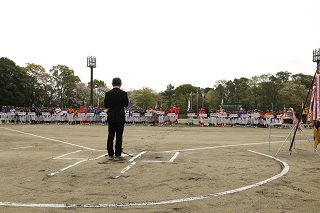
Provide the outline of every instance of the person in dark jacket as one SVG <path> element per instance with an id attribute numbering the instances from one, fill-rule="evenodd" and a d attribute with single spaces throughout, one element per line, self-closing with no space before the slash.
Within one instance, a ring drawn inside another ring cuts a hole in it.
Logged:
<path id="1" fill-rule="evenodd" d="M 112 83 L 113 89 L 105 93 L 104 105 L 107 110 L 108 135 L 107 144 L 107 148 L 109 159 L 117 160 L 121 159 L 123 134 L 125 122 L 125 107 L 128 107 L 128 97 L 127 92 L 120 89 L 122 82 L 120 78 L 116 77 L 117 78 L 113 78 Z M 116 137 L 115 149 L 114 151 L 113 142 L 115 135 Z"/>

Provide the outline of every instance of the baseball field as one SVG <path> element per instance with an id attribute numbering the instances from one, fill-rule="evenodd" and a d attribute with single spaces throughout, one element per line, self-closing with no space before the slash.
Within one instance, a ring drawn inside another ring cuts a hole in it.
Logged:
<path id="1" fill-rule="evenodd" d="M 105 156 L 107 126 L 95 125 L 14 125 L 6 124 L 0 125 L 0 212 L 49 213 L 61 212 L 65 213 L 126 212 L 138 213 L 145 212 L 224 212 L 228 213 L 267 212 L 277 213 L 288 212 L 319 212 L 320 157 L 313 148 L 312 129 L 297 130 L 292 153 L 289 149 L 294 130 L 287 128 L 217 127 L 187 126 L 183 120 L 175 126 L 126 126 L 124 133 L 124 159 L 119 161 L 110 160 Z"/>

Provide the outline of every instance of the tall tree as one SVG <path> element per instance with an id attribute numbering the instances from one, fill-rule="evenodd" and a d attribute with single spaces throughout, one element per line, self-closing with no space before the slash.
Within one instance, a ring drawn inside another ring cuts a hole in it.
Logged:
<path id="1" fill-rule="evenodd" d="M 78 82 L 77 84 L 76 82 L 76 88 L 74 90 L 74 96 L 71 97 L 73 105 L 77 107 L 84 106 L 84 105 L 88 105 L 90 97 L 90 88 L 88 87 L 83 83 Z"/>
<path id="2" fill-rule="evenodd" d="M 171 84 L 169 84 L 164 92 L 161 93 L 162 99 L 163 97 L 162 101 L 163 99 L 162 106 L 165 108 L 167 108 L 173 105 L 174 95 L 175 91 L 175 87 Z"/>
<path id="3" fill-rule="evenodd" d="M 46 72 L 44 68 L 40 65 L 39 65 L 32 63 L 27 63 L 27 64 L 23 69 L 29 76 L 31 85 L 33 85 L 30 96 L 31 96 L 32 102 L 33 103 L 37 106 L 41 106 L 44 102 L 44 95 L 43 80 L 45 80 L 41 77 L 44 76 Z"/>
<path id="4" fill-rule="evenodd" d="M 215 85 L 215 91 L 218 97 L 219 103 L 226 98 L 225 89 L 226 91 L 225 87 L 226 89 L 226 82 L 228 81 L 224 80 L 220 80 L 216 82 Z"/>
<path id="5" fill-rule="evenodd" d="M 61 105 L 63 107 L 67 107 L 69 104 L 69 100 L 71 100 L 74 95 L 74 90 L 76 87 L 76 83 L 80 83 L 80 79 L 79 77 L 74 75 L 74 71 L 68 67 L 64 65 L 58 65 L 49 70 L 52 75 L 54 80 L 54 82 L 55 90 L 57 95 L 58 101 Z"/>
<path id="6" fill-rule="evenodd" d="M 296 74 L 291 75 L 292 80 L 298 82 L 300 84 L 305 86 L 305 88 L 309 89 L 311 84 L 312 84 L 313 77 L 312 75 L 308 75 L 300 73 Z"/>
<path id="7" fill-rule="evenodd" d="M 145 109 L 149 107 L 155 107 L 157 103 L 156 96 L 156 92 L 150 88 L 146 87 L 145 87 L 141 89 L 136 91 L 139 95 L 136 99 L 136 106 L 141 108 Z"/>
<path id="8" fill-rule="evenodd" d="M 26 107 L 31 105 L 32 100 L 31 91 L 32 90 L 30 80 L 30 78 L 26 72 L 22 68 L 18 66 L 11 60 L 5 57 L 1 57 L 0 60 L 0 105 L 9 105 Z"/>
<path id="9" fill-rule="evenodd" d="M 52 75 L 49 75 L 51 74 L 46 72 L 44 73 L 39 73 L 38 78 L 38 82 L 40 86 L 41 90 L 40 91 L 39 97 L 37 97 L 37 99 L 36 103 L 40 104 L 40 102 L 42 106 L 47 106 L 45 107 L 52 106 L 52 103 L 54 103 L 54 92 L 55 94 L 54 87 L 54 81 Z"/>
<path id="10" fill-rule="evenodd" d="M 213 89 L 212 89 L 208 91 L 205 96 L 206 101 L 208 104 L 208 106 L 207 106 L 209 110 L 214 110 L 214 111 L 218 109 L 217 107 L 221 102 L 221 101 L 218 96 L 217 91 Z"/>
<path id="11" fill-rule="evenodd" d="M 286 108 L 291 107 L 292 107 L 296 110 L 294 111 L 299 111 L 301 108 L 302 104 L 304 101 L 308 91 L 305 87 L 304 85 L 299 84 L 295 81 L 290 81 L 285 83 L 280 91 L 280 99 L 283 100 L 283 104 Z"/>
<path id="12" fill-rule="evenodd" d="M 187 112 L 188 103 L 189 97 L 190 99 L 190 94 L 196 94 L 197 92 L 197 87 L 195 87 L 190 84 L 184 84 L 182 85 L 181 85 L 175 89 L 175 100 L 174 105 L 178 106 L 180 108 L 180 112 L 185 113 Z M 198 92 L 201 97 L 201 90 L 198 91 Z M 201 100 L 202 102 L 202 99 Z"/>

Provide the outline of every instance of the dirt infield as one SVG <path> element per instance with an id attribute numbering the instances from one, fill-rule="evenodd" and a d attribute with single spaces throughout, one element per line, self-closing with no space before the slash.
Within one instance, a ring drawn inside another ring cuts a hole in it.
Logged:
<path id="1" fill-rule="evenodd" d="M 195 126 L 189 127 L 182 123 L 172 127 L 126 126 L 124 136 L 124 151 L 135 157 L 126 156 L 124 161 L 110 161 L 104 156 L 106 143 L 107 126 L 29 125 L 0 125 L 0 172 L 0 212 L 91 212 L 158 212 L 308 212 L 319 212 L 320 159 L 305 136 L 311 137 L 311 129 L 306 129 L 297 133 L 295 147 L 291 156 L 289 152 L 290 138 L 284 143 L 285 137 L 289 136 L 290 129 L 264 128 L 201 127 Z M 274 158 L 278 150 L 278 155 Z"/>

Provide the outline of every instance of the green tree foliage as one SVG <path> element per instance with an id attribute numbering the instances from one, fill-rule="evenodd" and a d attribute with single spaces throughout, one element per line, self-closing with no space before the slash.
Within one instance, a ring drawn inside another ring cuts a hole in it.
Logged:
<path id="1" fill-rule="evenodd" d="M 218 96 L 218 98 L 220 101 L 225 98 L 225 97 L 228 92 L 227 90 L 226 92 L 226 81 L 224 80 L 220 80 L 216 82 L 215 90 Z"/>
<path id="2" fill-rule="evenodd" d="M 303 74 L 299 73 L 301 74 L 295 74 L 291 75 L 292 80 L 298 83 L 299 84 L 304 85 L 306 89 L 309 89 L 312 82 L 313 78 L 311 75 L 307 75 Z"/>
<path id="3" fill-rule="evenodd" d="M 31 96 L 32 102 L 33 103 L 37 106 L 41 106 L 45 101 L 46 93 L 45 89 L 47 88 L 45 84 L 49 83 L 50 84 L 48 81 L 50 79 L 44 79 L 47 77 L 45 69 L 40 65 L 35 64 L 31 63 L 33 64 L 27 64 L 25 68 L 24 66 L 23 69 L 29 76 L 31 85 L 33 85 L 30 96 Z"/>
<path id="4" fill-rule="evenodd" d="M 169 84 L 164 92 L 161 93 L 162 100 L 163 100 L 161 105 L 163 106 L 161 107 L 168 108 L 173 105 L 173 101 L 175 97 L 175 87 L 171 84 Z"/>
<path id="5" fill-rule="evenodd" d="M 186 112 L 187 111 L 188 101 L 190 99 L 190 95 L 192 94 L 196 94 L 197 92 L 197 87 L 195 87 L 190 84 L 184 84 L 179 86 L 175 89 L 175 96 L 174 103 L 172 103 L 178 107 L 179 107 L 180 111 Z M 198 90 L 198 99 L 200 95 L 201 97 L 201 92 L 202 91 Z M 196 107 L 191 107 L 194 109 L 196 109 Z M 202 98 L 201 101 L 202 103 Z"/>
<path id="6" fill-rule="evenodd" d="M 145 87 L 141 89 L 136 91 L 137 96 L 135 101 L 136 103 L 136 107 L 146 109 L 150 107 L 155 107 L 157 103 L 157 95 L 155 91 L 150 88 L 146 87 Z"/>
<path id="7" fill-rule="evenodd" d="M 106 83 L 102 80 L 94 79 L 93 82 L 94 88 L 103 87 L 107 86 L 106 85 Z M 89 82 L 88 85 L 89 88 L 90 86 L 91 82 Z"/>
<path id="8" fill-rule="evenodd" d="M 71 104 L 70 101 L 75 94 L 76 84 L 77 83 L 81 82 L 79 77 L 74 75 L 74 71 L 68 67 L 64 65 L 58 65 L 49 70 L 52 75 L 54 80 L 54 84 L 55 92 L 57 96 L 58 104 L 59 102 L 62 107 L 67 107 Z"/>
<path id="9" fill-rule="evenodd" d="M 280 100 L 282 100 L 281 103 L 282 104 L 287 107 L 292 107 L 297 110 L 296 111 L 301 109 L 302 104 L 304 101 L 308 91 L 305 87 L 305 86 L 295 81 L 291 81 L 293 82 L 287 82 L 283 84 L 283 86 L 279 92 L 280 94 Z"/>
<path id="10" fill-rule="evenodd" d="M 218 92 L 216 90 L 212 89 L 210 90 L 206 93 L 205 98 L 207 105 L 207 109 L 212 110 L 217 110 L 218 108 L 217 106 L 221 103 L 221 99 L 217 98 L 220 96 L 218 96 Z"/>
<path id="11" fill-rule="evenodd" d="M 292 74 L 287 71 L 280 71 L 273 75 L 269 73 L 258 76 L 254 76 L 249 79 L 245 78 L 241 78 L 227 81 L 225 80 L 220 80 L 215 83 L 212 88 L 201 88 L 188 84 L 181 85 L 176 88 L 171 84 L 167 85 L 167 89 L 163 92 L 157 93 L 150 88 L 143 88 L 139 90 L 132 90 L 128 92 L 131 108 L 138 108 L 159 107 L 168 108 L 173 105 L 177 105 L 180 109 L 181 114 L 186 114 L 189 99 L 194 113 L 203 105 L 207 111 L 210 109 L 216 110 L 223 99 L 225 105 L 229 104 L 240 103 L 247 110 L 254 110 L 252 109 L 281 111 L 285 107 L 290 107 L 299 108 L 304 101 L 308 91 L 312 82 L 313 76 L 302 74 Z M 90 84 L 81 83 L 79 77 L 74 75 L 74 71 L 66 66 L 62 65 L 53 66 L 47 73 L 41 65 L 31 63 L 23 67 L 17 66 L 12 60 L 2 57 L 0 60 L 0 104 L 5 105 L 22 106 L 27 107 L 34 103 L 38 106 L 55 106 L 58 102 L 62 107 L 66 107 L 70 104 L 78 106 L 89 103 L 90 95 Z M 94 105 L 102 106 L 104 95 L 106 91 L 111 90 L 106 85 L 104 81 L 94 79 Z"/>
<path id="12" fill-rule="evenodd" d="M 30 76 L 20 67 L 16 65 L 13 61 L 5 57 L 1 57 L 0 60 L 0 103 L 3 107 L 4 105 L 23 106 L 30 106 L 32 101 L 32 97 L 31 93 L 32 89 Z"/>

